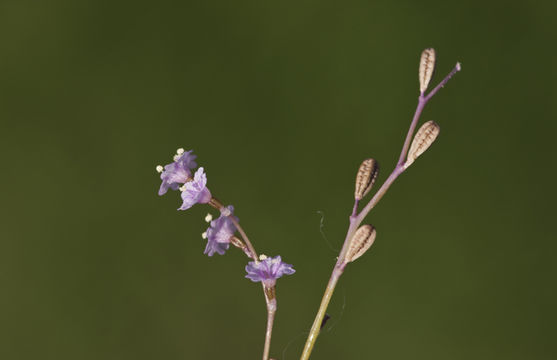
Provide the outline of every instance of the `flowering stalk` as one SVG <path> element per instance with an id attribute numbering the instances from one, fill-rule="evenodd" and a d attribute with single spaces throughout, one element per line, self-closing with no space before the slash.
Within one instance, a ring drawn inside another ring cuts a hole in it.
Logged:
<path id="1" fill-rule="evenodd" d="M 266 302 L 267 312 L 267 322 L 263 355 L 263 360 L 268 360 L 270 351 L 270 346 L 272 337 L 273 325 L 277 307 L 277 303 L 275 295 L 275 290 L 274 286 L 271 288 L 267 288 L 263 282 L 262 286 Z M 247 236 L 247 235 L 235 217 L 229 211 L 222 214 L 233 224 L 240 234 L 244 242 L 244 244 L 240 241 L 237 245 L 245 252 L 247 256 L 252 258 L 256 264 L 260 262 L 256 250 Z M 209 204 L 217 209 L 222 209 L 222 204 L 217 200 L 214 197 Z"/>
<path id="2" fill-rule="evenodd" d="M 295 272 L 291 265 L 282 262 L 281 257 L 268 258 L 262 254 L 259 258 L 253 245 L 240 225 L 237 217 L 233 215 L 233 205 L 225 206 L 213 196 L 207 186 L 207 177 L 202 166 L 192 175 L 193 169 L 198 166 L 195 161 L 196 157 L 191 151 L 186 152 L 180 148 L 174 156 L 173 162 L 164 166 L 156 166 L 162 181 L 159 191 L 159 195 L 164 195 L 169 189 L 181 191 L 182 205 L 178 210 L 186 210 L 197 204 L 206 204 L 221 212 L 219 219 L 213 220 L 212 215 L 208 214 L 205 219 L 211 225 L 201 236 L 208 241 L 204 253 L 211 257 L 216 253 L 224 255 L 230 244 L 242 250 L 252 261 L 246 266 L 247 278 L 255 282 L 261 282 L 267 308 L 267 322 L 263 355 L 263 360 L 269 360 L 270 347 L 274 320 L 277 307 L 275 285 L 277 279 L 284 275 L 289 275 Z M 233 235 L 237 231 L 241 234 L 242 240 Z"/>
<path id="3" fill-rule="evenodd" d="M 267 308 L 267 324 L 263 357 L 263 360 L 268 360 L 274 320 L 277 307 L 276 294 L 276 280 L 284 275 L 292 275 L 295 271 L 291 265 L 283 262 L 280 256 L 269 258 L 263 254 L 259 258 L 260 261 L 254 261 L 249 263 L 246 267 L 246 272 L 249 274 L 245 276 L 255 282 L 261 282 L 265 296 Z"/>
<path id="4" fill-rule="evenodd" d="M 269 358 L 270 349 L 275 313 L 276 315 L 277 304 L 274 285 L 270 288 L 266 287 L 265 283 L 262 282 L 262 286 L 267 308 L 267 324 L 265 334 L 264 350 L 262 360 L 268 360 Z M 240 234 L 245 244 L 243 248 L 240 246 L 245 252 L 247 256 L 252 258 L 255 264 L 260 264 L 259 258 L 255 249 L 248 237 L 246 233 L 237 220 L 230 211 L 224 213 L 223 214 L 234 226 Z M 222 209 L 221 203 L 214 198 L 210 205 L 218 209 Z"/>
<path id="5" fill-rule="evenodd" d="M 236 217 L 232 215 L 233 208 L 229 207 L 225 208 L 220 201 L 213 197 L 209 203 L 209 205 L 221 211 L 224 218 L 217 219 L 216 222 L 223 219 L 221 222 L 229 221 L 240 234 L 243 240 L 233 237 L 230 238 L 230 242 L 244 251 L 247 256 L 253 259 L 255 263 L 259 263 L 259 259 L 256 251 L 253 245 L 249 239 L 246 233 L 239 223 Z M 274 319 L 277 307 L 274 288 L 274 286 L 271 291 L 264 286 L 266 285 L 262 283 L 263 292 L 265 297 L 267 309 L 267 322 L 263 355 L 263 360 L 268 360 L 269 356 Z M 212 229 L 210 228 L 208 232 Z"/>
<path id="6" fill-rule="evenodd" d="M 262 360 L 269 360 L 270 347 L 271 343 L 274 320 L 276 312 L 277 307 L 277 303 L 275 295 L 275 287 L 272 288 L 272 298 L 269 296 L 271 295 L 270 290 L 265 287 L 265 284 L 262 283 L 263 291 L 265 296 L 267 311 L 267 324 L 266 329 L 263 355 Z M 232 218 L 232 221 L 238 230 L 244 241 L 247 246 L 247 252 L 256 263 L 258 263 L 259 259 L 256 251 L 252 244 L 249 240 L 245 232 L 236 220 Z"/>
<path id="7" fill-rule="evenodd" d="M 368 214 L 385 194 L 394 181 L 407 169 L 411 162 L 405 160 L 408 154 L 412 138 L 422 112 L 428 102 L 450 79 L 457 72 L 462 68 L 458 62 L 454 68 L 428 95 L 424 94 L 433 72 L 435 56 L 433 49 L 426 49 L 422 55 L 422 61 L 420 65 L 420 93 L 417 106 L 396 166 L 392 172 L 365 207 L 358 214 L 358 205 L 361 197 L 356 196 L 352 213 L 349 218 L 349 226 L 343 246 L 340 252 L 323 296 L 316 316 L 305 344 L 302 355 L 300 359 L 305 360 L 309 359 L 311 353 L 319 333 L 330 300 L 340 277 L 342 275 L 347 264 L 356 258 L 346 257 L 353 239 L 360 225 Z"/>

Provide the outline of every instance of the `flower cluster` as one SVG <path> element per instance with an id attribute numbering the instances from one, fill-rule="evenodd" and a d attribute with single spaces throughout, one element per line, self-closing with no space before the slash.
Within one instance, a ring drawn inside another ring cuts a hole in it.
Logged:
<path id="1" fill-rule="evenodd" d="M 173 190 L 177 190 L 191 178 L 191 170 L 198 166 L 195 161 L 196 155 L 193 155 L 193 150 L 186 152 L 181 147 L 174 156 L 174 162 L 164 166 L 157 166 L 157 171 L 161 173 L 160 177 L 162 181 L 158 194 L 162 196 L 167 192 L 170 187 Z"/>
<path id="2" fill-rule="evenodd" d="M 195 161 L 196 155 L 193 154 L 193 150 L 185 152 L 181 147 L 174 156 L 173 162 L 164 166 L 157 166 L 157 171 L 161 173 L 160 177 L 162 181 L 158 194 L 162 196 L 167 192 L 169 188 L 173 190 L 180 190 L 183 202 L 181 207 L 177 210 L 186 210 L 198 203 L 207 203 L 211 200 L 212 196 L 209 190 L 206 186 L 207 180 L 203 167 L 200 167 L 195 173 L 192 180 L 191 171 L 198 165 Z"/>
<path id="3" fill-rule="evenodd" d="M 225 207 L 213 198 L 211 193 L 207 186 L 207 177 L 203 167 L 199 167 L 192 176 L 193 170 L 197 167 L 196 158 L 192 150 L 186 151 L 180 147 L 173 158 L 173 162 L 164 166 L 156 166 L 162 181 L 158 194 L 163 195 L 167 193 L 168 189 L 181 191 L 182 204 L 178 210 L 186 210 L 197 204 L 205 204 L 209 203 L 220 210 L 221 214 L 215 221 L 209 214 L 207 220 L 211 224 L 202 237 L 208 240 L 203 254 L 212 256 L 216 253 L 224 255 L 231 243 L 240 248 L 249 256 L 255 259 L 255 251 L 248 247 L 233 234 L 237 231 L 239 219 L 233 215 L 234 207 L 230 205 Z M 259 261 L 250 261 L 246 267 L 247 277 L 256 283 L 260 281 L 267 287 L 274 287 L 277 279 L 284 275 L 289 275 L 295 272 L 291 265 L 282 262 L 281 257 L 269 258 L 262 255 Z M 246 243 L 251 246 L 246 238 Z"/>

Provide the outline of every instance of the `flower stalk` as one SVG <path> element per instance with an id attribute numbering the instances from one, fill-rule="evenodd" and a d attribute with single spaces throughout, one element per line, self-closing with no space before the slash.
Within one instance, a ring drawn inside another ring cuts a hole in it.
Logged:
<path id="1" fill-rule="evenodd" d="M 267 322 L 263 355 L 263 360 L 268 360 L 269 356 L 274 319 L 277 307 L 275 288 L 276 280 L 284 275 L 292 275 L 295 271 L 291 265 L 282 262 L 281 257 L 269 258 L 263 255 L 259 257 L 252 243 L 241 226 L 237 217 L 233 215 L 234 209 L 232 205 L 224 206 L 222 202 L 213 196 L 207 186 L 207 177 L 202 166 L 194 174 L 193 170 L 197 167 L 196 157 L 191 150 L 186 152 L 183 148 L 179 148 L 173 158 L 173 162 L 165 166 L 157 165 L 156 169 L 162 181 L 158 194 L 163 195 L 167 193 L 169 189 L 174 190 L 180 190 L 180 195 L 183 201 L 182 206 L 177 210 L 186 210 L 197 204 L 206 204 L 220 212 L 219 219 L 213 220 L 212 214 L 207 214 L 204 220 L 210 224 L 209 228 L 202 234 L 202 238 L 208 240 L 204 253 L 210 257 L 217 253 L 223 256 L 231 244 L 240 249 L 253 261 L 246 266 L 247 278 L 255 282 L 261 282 L 267 308 Z M 235 236 L 236 231 L 240 233 L 242 239 Z"/>
<path id="2" fill-rule="evenodd" d="M 270 347 L 272 335 L 274 320 L 277 307 L 276 296 L 275 291 L 275 286 L 268 287 L 264 284 L 263 285 L 267 307 L 267 324 L 265 338 L 264 351 L 263 356 L 263 360 L 269 360 Z"/>
<path id="3" fill-rule="evenodd" d="M 275 292 L 275 286 L 268 287 L 262 282 L 263 291 L 265 296 L 267 311 L 267 324 L 266 329 L 263 355 L 262 360 L 268 360 L 269 358 L 270 348 L 272 336 L 274 320 L 277 308 L 277 302 Z M 247 235 L 236 219 L 229 217 L 236 227 L 242 238 L 247 248 L 244 252 L 253 259 L 255 263 L 259 263 L 259 259 L 256 251 L 251 242 L 248 238 Z"/>

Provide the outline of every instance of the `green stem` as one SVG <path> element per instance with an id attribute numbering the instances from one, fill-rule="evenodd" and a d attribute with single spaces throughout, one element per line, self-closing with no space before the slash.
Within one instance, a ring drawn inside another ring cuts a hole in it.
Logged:
<path id="1" fill-rule="evenodd" d="M 318 335 L 320 331 L 322 322 L 324 318 L 327 308 L 338 281 L 343 272 L 344 269 L 337 266 L 335 266 L 324 294 L 319 308 L 308 337 L 300 360 L 308 360 L 311 353 Z"/>

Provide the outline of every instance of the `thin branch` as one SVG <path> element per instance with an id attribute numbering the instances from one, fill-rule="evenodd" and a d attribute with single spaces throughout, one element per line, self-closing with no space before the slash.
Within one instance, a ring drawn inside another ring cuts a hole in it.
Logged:
<path id="1" fill-rule="evenodd" d="M 426 97 L 425 96 L 426 102 L 430 100 L 441 88 L 445 86 L 450 79 L 458 72 L 461 70 L 461 66 L 460 62 L 457 62 L 455 66 L 452 70 Z"/>
<path id="2" fill-rule="evenodd" d="M 268 360 L 269 357 L 271 340 L 273 328 L 274 319 L 276 311 L 277 310 L 269 309 L 268 308 L 267 324 L 265 340 L 264 351 L 263 356 L 263 360 Z"/>
<path id="3" fill-rule="evenodd" d="M 259 262 L 259 259 L 256 251 L 254 247 L 248 238 L 245 232 L 236 219 L 235 220 L 233 216 L 228 217 L 235 226 L 242 237 L 248 248 L 252 258 L 256 263 Z"/>

